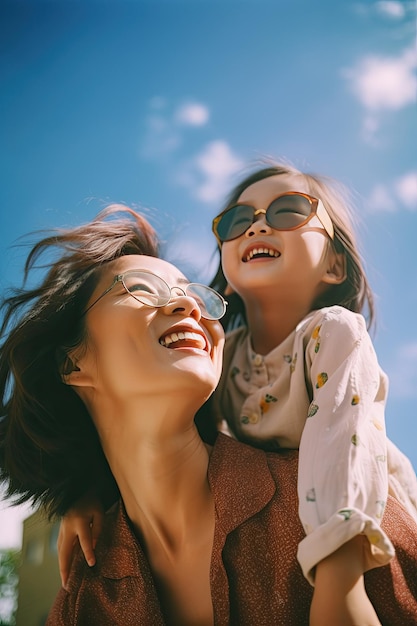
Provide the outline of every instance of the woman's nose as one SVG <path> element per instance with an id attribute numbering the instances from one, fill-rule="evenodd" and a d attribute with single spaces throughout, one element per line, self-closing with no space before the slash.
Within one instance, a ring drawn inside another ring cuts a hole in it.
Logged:
<path id="1" fill-rule="evenodd" d="M 271 227 L 267 223 L 263 214 L 262 215 L 256 216 L 254 221 L 250 227 L 246 230 L 245 235 L 248 238 L 252 237 L 257 234 L 270 234 L 272 231 Z"/>
<path id="2" fill-rule="evenodd" d="M 198 321 L 200 320 L 202 316 L 200 308 L 194 298 L 188 296 L 179 289 L 175 293 L 175 287 L 172 291 L 171 300 L 162 308 L 167 315 L 172 315 L 176 313 L 182 313 L 184 317 L 191 317 Z"/>

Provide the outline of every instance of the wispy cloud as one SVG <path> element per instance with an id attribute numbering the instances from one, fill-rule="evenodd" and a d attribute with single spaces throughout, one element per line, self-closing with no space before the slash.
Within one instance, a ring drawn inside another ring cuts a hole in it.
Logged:
<path id="1" fill-rule="evenodd" d="M 147 159 L 155 159 L 169 154 L 178 149 L 182 142 L 182 137 L 176 128 L 161 114 L 153 113 L 147 116 L 146 125 L 146 130 L 141 150 L 141 156 Z"/>
<path id="2" fill-rule="evenodd" d="M 190 160 L 183 164 L 178 176 L 178 182 L 184 186 L 189 188 L 194 197 L 205 203 L 211 203 L 218 202 L 224 199 L 226 194 L 229 190 L 232 176 L 242 169 L 244 165 L 243 161 L 232 149 L 226 141 L 222 140 L 216 140 L 209 143 L 197 154 Z"/>
<path id="3" fill-rule="evenodd" d="M 141 157 L 148 160 L 156 160 L 161 163 L 168 164 L 174 172 L 172 178 L 174 184 L 181 185 L 187 189 L 193 197 L 206 204 L 217 203 L 225 198 L 225 194 L 229 191 L 232 176 L 244 168 L 244 162 L 225 140 L 219 139 L 206 143 L 199 152 L 190 157 L 182 158 L 186 149 L 187 132 L 207 125 L 210 118 L 210 111 L 207 105 L 200 102 L 188 100 L 174 107 L 167 99 L 161 97 L 153 97 L 148 104 L 149 111 L 145 121 L 146 130 L 141 148 Z M 180 165 L 174 167 L 174 161 Z"/>
<path id="4" fill-rule="evenodd" d="M 402 19 L 405 15 L 405 8 L 403 3 L 398 1 L 390 0 L 382 0 L 375 3 L 375 8 L 377 12 L 389 18 L 396 19 Z"/>
<path id="5" fill-rule="evenodd" d="M 164 97 L 154 97 L 149 101 L 148 106 L 149 112 L 145 119 L 145 132 L 141 147 L 141 157 L 151 160 L 168 156 L 177 150 L 183 145 L 184 139 L 184 133 L 187 127 L 201 127 L 207 124 L 210 116 L 209 108 L 204 104 L 196 102 L 186 102 L 174 107 Z"/>
<path id="6" fill-rule="evenodd" d="M 353 67 L 343 71 L 344 77 L 348 80 L 352 92 L 364 109 L 365 114 L 363 122 L 363 138 L 367 141 L 373 140 L 381 122 L 381 116 L 386 113 L 398 111 L 416 102 L 417 84 L 416 70 L 417 66 L 417 58 L 414 48 L 407 48 L 398 56 L 389 56 L 370 55 L 363 58 Z"/>
<path id="7" fill-rule="evenodd" d="M 417 210 L 417 171 L 415 172 L 411 172 L 406 174 L 395 182 L 395 187 L 396 193 L 406 208 L 413 210 Z"/>
<path id="8" fill-rule="evenodd" d="M 410 171 L 395 179 L 384 183 L 378 183 L 371 191 L 366 203 L 368 210 L 372 212 L 393 212 L 404 209 L 412 211 L 417 211 L 417 171 Z"/>
<path id="9" fill-rule="evenodd" d="M 393 21 L 398 22 L 405 18 L 415 10 L 415 5 L 413 0 L 406 1 L 392 0 L 381 0 L 375 2 L 369 1 L 365 3 L 363 2 L 358 2 L 353 5 L 353 9 L 357 15 L 365 17 L 374 18 L 377 16 Z"/>
<path id="10" fill-rule="evenodd" d="M 417 78 L 415 72 L 417 61 L 415 50 L 410 48 L 406 50 L 398 57 L 386 57 L 374 55 L 363 58 L 350 72 L 351 85 L 354 93 L 363 106 L 369 111 L 398 110 L 416 101 Z"/>
<path id="11" fill-rule="evenodd" d="M 417 397 L 417 341 L 402 345 L 398 348 L 390 375 L 390 395 L 405 398 Z"/>
<path id="12" fill-rule="evenodd" d="M 193 126 L 203 126 L 208 122 L 209 118 L 209 111 L 208 107 L 202 104 L 198 103 L 194 103 L 190 102 L 183 105 L 178 108 L 175 114 L 175 118 L 179 124 Z"/>

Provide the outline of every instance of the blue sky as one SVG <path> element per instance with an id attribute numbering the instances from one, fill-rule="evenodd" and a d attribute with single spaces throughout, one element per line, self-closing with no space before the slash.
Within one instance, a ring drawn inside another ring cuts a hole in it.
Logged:
<path id="1" fill-rule="evenodd" d="M 36 229 L 75 224 L 91 219 L 107 202 L 122 202 L 149 210 L 151 219 L 165 240 L 168 259 L 179 264 L 191 279 L 210 281 L 215 244 L 209 227 L 227 192 L 247 168 L 263 155 L 287 159 L 299 167 L 338 178 L 354 192 L 359 222 L 359 235 L 371 284 L 377 295 L 378 321 L 375 343 L 381 364 L 392 381 L 386 416 L 388 435 L 408 454 L 417 468 L 417 329 L 416 325 L 417 281 L 415 254 L 417 239 L 416 69 L 415 3 L 406 1 L 262 0 L 150 0 L 26 2 L 3 0 L 0 7 L 0 127 L 2 184 L 0 188 L 0 290 L 20 280 L 25 249 L 13 247 L 19 237 Z M 20 543 L 20 519 L 27 511 L 9 509 L 0 502 L 0 547 Z"/>

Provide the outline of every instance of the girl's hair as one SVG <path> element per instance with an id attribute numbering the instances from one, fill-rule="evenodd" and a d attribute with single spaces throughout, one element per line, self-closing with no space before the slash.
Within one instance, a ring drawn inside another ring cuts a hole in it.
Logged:
<path id="1" fill-rule="evenodd" d="M 122 256 L 133 254 L 159 257 L 159 244 L 154 228 L 141 216 L 123 205 L 109 205 L 91 222 L 77 227 L 54 230 L 32 247 L 25 264 L 23 287 L 12 291 L 0 304 L 4 315 L 0 333 L 5 338 L 0 348 L 0 480 L 7 485 L 6 496 L 14 498 L 14 504 L 28 501 L 44 505 L 50 514 L 64 514 L 75 501 L 90 490 L 111 501 L 117 494 L 115 483 L 101 448 L 96 430 L 83 403 L 73 389 L 62 382 L 61 375 L 68 366 L 67 351 L 85 340 L 85 320 L 83 313 L 90 297 L 100 278 L 103 265 Z M 28 288 L 25 281 L 40 267 L 48 271 L 38 286 Z M 37 266 L 37 261 L 46 258 L 44 265 Z"/>
<path id="2" fill-rule="evenodd" d="M 359 253 L 354 230 L 354 220 L 347 189 L 333 179 L 309 173 L 304 173 L 290 165 L 270 161 L 267 166 L 257 170 L 246 177 L 233 189 L 228 198 L 224 210 L 234 205 L 245 189 L 255 183 L 272 176 L 281 175 L 299 176 L 308 185 L 308 193 L 322 201 L 333 223 L 335 234 L 333 244 L 336 252 L 345 254 L 346 266 L 346 279 L 340 285 L 333 285 L 320 296 L 314 304 L 313 309 L 339 304 L 355 312 L 365 313 L 368 319 L 368 327 L 374 322 L 374 297 L 364 270 L 363 262 Z M 238 294 L 234 293 L 226 296 L 229 303 L 226 314 L 221 320 L 226 330 L 230 330 L 238 326 L 247 324 L 244 303 Z M 227 285 L 220 261 L 217 272 L 211 283 L 212 287 L 224 295 Z"/>

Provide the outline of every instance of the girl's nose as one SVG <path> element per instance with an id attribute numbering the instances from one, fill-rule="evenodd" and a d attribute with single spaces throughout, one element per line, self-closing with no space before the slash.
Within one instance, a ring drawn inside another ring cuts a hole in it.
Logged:
<path id="1" fill-rule="evenodd" d="M 265 219 L 265 215 L 262 214 L 255 217 L 255 220 L 251 226 L 246 230 L 245 235 L 248 238 L 252 237 L 257 234 L 271 234 L 272 229 L 267 223 Z"/>
<path id="2" fill-rule="evenodd" d="M 162 307 L 165 314 L 170 315 L 181 313 L 185 317 L 191 317 L 198 321 L 202 318 L 201 311 L 195 299 L 186 295 L 179 289 L 175 291 L 175 287 L 172 292 L 171 299 L 168 304 Z"/>

